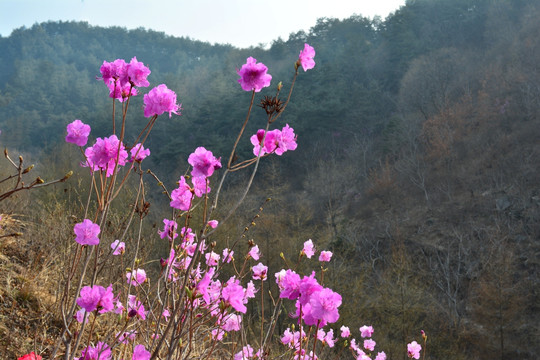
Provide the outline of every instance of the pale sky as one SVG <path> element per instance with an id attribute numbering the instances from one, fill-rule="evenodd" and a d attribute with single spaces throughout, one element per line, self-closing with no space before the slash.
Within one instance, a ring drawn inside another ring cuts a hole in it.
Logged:
<path id="1" fill-rule="evenodd" d="M 372 18 L 377 15 L 383 18 L 405 4 L 404 0 L 235 0 L 0 0 L 0 36 L 8 37 L 12 30 L 23 26 L 30 27 L 34 24 L 49 20 L 78 21 L 87 21 L 90 25 L 107 26 L 120 26 L 129 29 L 140 27 L 164 32 L 174 36 L 187 36 L 193 39 L 217 43 L 228 43 L 238 47 L 256 46 L 260 43 L 268 44 L 279 37 L 287 41 L 290 33 L 302 30 L 308 31 L 316 22 L 317 18 L 326 17 L 343 19 L 355 14 Z"/>

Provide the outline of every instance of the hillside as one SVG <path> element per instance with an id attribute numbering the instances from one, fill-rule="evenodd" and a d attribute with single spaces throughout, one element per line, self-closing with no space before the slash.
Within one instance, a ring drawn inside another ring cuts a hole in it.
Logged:
<path id="1" fill-rule="evenodd" d="M 540 174 L 538 133 L 540 128 L 540 22 L 540 3 L 530 0 L 415 0 L 408 3 L 384 20 L 352 16 L 346 19 L 320 19 L 308 33 L 299 32 L 273 42 L 269 49 L 212 45 L 142 29 L 101 28 L 74 22 L 49 22 L 14 31 L 9 37 L 0 39 L 0 144 L 14 152 L 27 152 L 42 173 L 54 179 L 73 167 L 78 177 L 77 161 L 64 151 L 65 125 L 77 118 L 91 124 L 95 137 L 106 135 L 110 114 L 106 88 L 96 78 L 103 60 L 136 57 L 151 68 L 152 87 L 164 82 L 179 95 L 183 115 L 159 122 L 149 140 L 151 168 L 170 185 L 186 170 L 185 159 L 198 146 L 204 146 L 226 158 L 244 118 L 249 96 L 238 87 L 236 71 L 249 55 L 267 64 L 275 85 L 280 80 L 288 89 L 293 65 L 290 61 L 306 41 L 316 49 L 316 66 L 307 77 L 301 70 L 288 111 L 275 127 L 290 124 L 298 135 L 298 149 L 276 161 L 263 161 L 255 186 L 233 224 L 222 230 L 224 237 L 245 224 L 266 197 L 272 197 L 251 236 L 267 243 L 269 265 L 281 263 L 278 254 L 270 254 L 271 249 L 288 249 L 312 237 L 335 253 L 330 284 L 349 300 L 343 307 L 342 317 L 358 327 L 367 323 L 377 324 L 381 344 L 392 359 L 402 357 L 401 347 L 424 329 L 431 340 L 427 358 L 462 359 L 537 359 L 540 355 Z M 32 224 L 40 223 L 44 208 L 55 207 L 67 223 L 66 199 L 78 192 L 76 181 L 36 192 L 18 202 L 0 202 L 0 214 L 21 215 Z M 11 322 L 23 312 L 55 307 L 50 293 L 43 302 L 31 300 L 44 289 L 27 288 L 23 281 L 4 284 L 4 316 Z M 27 266 L 37 266 L 45 272 L 48 250 L 21 252 L 9 237 L 0 239 L 1 267 L 10 276 L 29 277 Z M 232 202 L 245 179 L 241 174 L 227 181 L 225 203 Z M 47 239 L 37 240 L 27 231 L 20 243 L 49 250 Z M 0 335 L 5 335 L 11 326 L 32 333 L 29 323 L 11 324 L 0 318 Z M 264 112 L 258 107 L 247 133 L 264 126 Z M 238 149 L 239 158 L 245 158 L 253 149 L 246 140 Z M 150 215 L 160 219 L 158 200 Z M 130 106 L 142 108 L 141 95 Z M 143 124 L 142 113 L 131 120 Z M 52 217 L 42 221 L 51 226 Z"/>

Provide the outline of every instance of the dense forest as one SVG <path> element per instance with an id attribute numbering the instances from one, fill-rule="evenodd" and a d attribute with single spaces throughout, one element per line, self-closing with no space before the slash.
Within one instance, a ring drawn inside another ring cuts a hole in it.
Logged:
<path id="1" fill-rule="evenodd" d="M 266 246 L 266 263 L 279 265 L 280 258 L 271 249 L 286 249 L 311 237 L 335 253 L 328 280 L 343 296 L 342 317 L 354 325 L 373 324 L 378 332 L 379 344 L 393 360 L 405 357 L 401 347 L 422 329 L 429 335 L 428 359 L 540 359 L 540 173 L 538 133 L 540 129 L 540 2 L 533 0 L 410 0 L 385 19 L 354 15 L 345 19 L 321 18 L 308 32 L 300 31 L 266 46 L 244 49 L 174 37 L 146 29 L 102 28 L 79 22 L 48 22 L 16 30 L 8 37 L 0 37 L 0 145 L 31 159 L 42 173 L 52 178 L 77 169 L 77 155 L 65 151 L 65 126 L 76 118 L 92 125 L 93 137 L 105 136 L 110 120 L 108 91 L 97 78 L 102 61 L 135 56 L 152 70 L 152 86 L 162 83 L 177 92 L 183 115 L 160 120 L 148 142 L 152 169 L 171 186 L 186 169 L 185 159 L 198 146 L 204 146 L 226 158 L 245 115 L 250 96 L 237 85 L 237 70 L 249 55 L 266 64 L 275 84 L 289 86 L 295 58 L 306 42 L 316 49 L 316 66 L 308 76 L 299 76 L 290 105 L 277 127 L 290 124 L 298 135 L 298 149 L 275 160 L 263 159 L 257 184 L 236 216 L 239 227 L 251 218 L 265 198 L 272 197 L 251 235 Z M 264 111 L 258 108 L 248 131 L 253 133 L 264 124 Z M 229 199 L 243 178 L 241 173 L 227 182 Z M 247 141 L 239 145 L 238 157 L 247 157 L 253 147 Z M 42 198 L 62 198 L 71 182 L 44 191 L 56 191 L 59 195 Z M 133 112 L 130 121 L 143 123 L 142 113 Z M 134 107 L 142 107 L 142 95 L 133 99 Z"/>

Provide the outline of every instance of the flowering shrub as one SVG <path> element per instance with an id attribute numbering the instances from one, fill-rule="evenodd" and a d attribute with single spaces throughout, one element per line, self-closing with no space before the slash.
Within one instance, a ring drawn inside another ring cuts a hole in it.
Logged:
<path id="1" fill-rule="evenodd" d="M 324 284 L 325 264 L 331 261 L 332 252 L 325 250 L 319 252 L 311 238 L 299 250 L 296 264 L 273 273 L 260 259 L 264 256 L 255 241 L 248 242 L 249 249 L 243 257 L 234 254 L 238 242 L 221 250 L 212 236 L 242 202 L 250 188 L 262 158 L 274 155 L 280 156 L 297 148 L 297 137 L 292 126 L 270 129 L 289 103 L 300 65 L 306 71 L 314 67 L 315 50 L 306 43 L 294 67 L 295 71 L 286 101 L 279 98 L 283 85 L 279 83 L 275 96 L 265 96 L 260 105 L 267 115 L 266 126 L 250 137 L 254 156 L 236 163 L 233 159 L 251 114 L 255 94 L 270 85 L 272 78 L 267 72 L 268 68 L 250 56 L 238 72 L 241 89 L 252 92 L 246 118 L 226 162 L 204 147 L 197 147 L 186 161 L 192 170 L 181 177 L 171 192 L 160 182 L 172 211 L 163 220 L 163 226 L 156 234 L 168 247 L 159 262 L 160 273 L 151 270 L 151 259 L 141 258 L 141 235 L 128 236 L 128 230 L 138 217 L 140 228 L 148 211 L 143 180 L 145 174 L 157 175 L 143 169 L 144 159 L 151 154 L 144 144 L 159 116 L 165 113 L 180 115 L 181 105 L 177 104 L 177 94 L 162 83 L 144 95 L 144 114 L 149 120 L 133 144 L 125 144 L 126 118 L 131 97 L 139 94 L 140 88 L 149 86 L 149 69 L 134 56 L 129 63 L 121 59 L 103 63 L 100 72 L 110 96 L 121 103 L 122 123 L 117 132 L 113 105 L 112 135 L 97 139 L 84 150 L 91 133 L 90 126 L 77 119 L 67 126 L 66 142 L 81 146 L 82 164 L 91 178 L 88 201 L 81 221 L 74 225 L 74 243 L 72 259 L 64 277 L 61 311 L 63 327 L 54 347 L 46 350 L 51 359 L 129 359 L 133 360 L 203 358 L 230 357 L 237 359 L 266 359 L 273 358 L 316 359 L 337 344 L 360 360 L 375 356 L 376 341 L 372 339 L 374 328 L 366 325 L 359 329 L 363 342 L 359 345 L 348 327 L 341 325 L 339 338 L 332 327 L 339 319 L 342 297 Z M 251 175 L 242 194 L 226 216 L 213 218 L 223 184 L 228 173 L 252 167 Z M 122 229 L 110 229 L 107 220 L 113 203 L 131 175 L 138 181 L 138 188 Z M 260 329 L 249 344 L 246 340 L 245 326 L 249 303 L 260 299 Z M 274 278 L 280 293 L 272 296 L 272 318 L 264 320 L 265 283 Z M 284 305 L 295 309 L 290 315 L 294 320 L 282 334 L 274 334 L 278 317 Z M 313 261 L 320 270 L 303 274 L 297 269 L 300 262 Z M 410 357 L 418 358 L 421 347 L 413 341 L 407 350 Z M 378 352 L 375 359 L 386 359 L 385 352 Z M 113 277 L 119 265 L 122 279 Z M 273 346 L 275 338 L 279 338 L 280 351 Z M 230 275 L 225 276 L 224 266 L 231 266 Z M 217 183 L 214 179 L 217 173 L 222 177 Z"/>

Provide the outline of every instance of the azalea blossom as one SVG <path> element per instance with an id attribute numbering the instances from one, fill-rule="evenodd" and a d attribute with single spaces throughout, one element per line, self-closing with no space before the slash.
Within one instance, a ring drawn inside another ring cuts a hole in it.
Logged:
<path id="1" fill-rule="evenodd" d="M 376 357 L 375 360 L 386 360 L 386 355 L 384 351 L 383 352 L 379 352 Z"/>
<path id="2" fill-rule="evenodd" d="M 152 89 L 149 93 L 144 95 L 143 101 L 145 106 L 144 109 L 144 117 L 150 117 L 156 115 L 160 115 L 165 112 L 169 112 L 169 117 L 171 117 L 173 113 L 180 116 L 181 104 L 177 105 L 177 97 L 175 92 L 167 88 L 166 84 L 161 84 L 156 87 Z"/>
<path id="3" fill-rule="evenodd" d="M 144 269 L 136 269 L 132 271 L 127 273 L 126 272 L 126 276 L 128 284 L 130 284 L 134 286 L 138 286 L 144 283 L 145 282 L 147 277 Z"/>
<path id="4" fill-rule="evenodd" d="M 230 305 L 236 310 L 243 313 L 246 313 L 247 309 L 243 302 L 244 296 L 244 290 L 240 283 L 238 279 L 231 277 L 227 283 L 225 287 L 223 287 L 222 292 L 222 296 L 224 301 Z"/>
<path id="5" fill-rule="evenodd" d="M 351 334 L 350 335 L 350 330 L 349 328 L 345 326 L 341 326 L 340 330 L 341 332 L 341 337 L 346 338 L 348 338 Z"/>
<path id="6" fill-rule="evenodd" d="M 176 231 L 178 224 L 173 220 L 164 219 L 163 222 L 164 223 L 164 227 L 163 231 L 159 230 L 158 231 L 158 235 L 159 233 L 161 239 L 163 239 L 166 237 L 170 240 L 175 239 L 178 237 L 178 233 Z"/>
<path id="7" fill-rule="evenodd" d="M 109 345 L 103 342 L 99 341 L 98 342 L 95 347 L 90 345 L 81 352 L 81 356 L 78 360 L 107 360 L 111 359 L 111 349 Z"/>
<path id="8" fill-rule="evenodd" d="M 252 247 L 248 253 L 249 256 L 255 260 L 259 260 L 261 254 L 260 253 L 258 245 L 256 245 Z"/>
<path id="9" fill-rule="evenodd" d="M 106 290 L 104 287 L 98 285 L 90 286 L 84 286 L 80 291 L 80 297 L 76 301 L 79 306 L 89 312 L 99 309 L 99 313 L 105 313 L 114 310 L 114 302 L 113 304 L 114 297 L 111 284 Z"/>
<path id="10" fill-rule="evenodd" d="M 130 151 L 130 152 L 132 159 L 129 161 L 135 161 L 140 162 L 151 154 L 149 149 L 145 149 L 143 145 L 139 143 L 138 142 Z"/>
<path id="11" fill-rule="evenodd" d="M 128 78 L 129 82 L 138 87 L 148 87 L 149 83 L 147 79 L 148 76 L 151 72 L 148 67 L 144 66 L 144 64 L 136 59 L 136 57 L 133 57 L 130 62 L 126 67 L 127 69 L 126 74 Z"/>
<path id="12" fill-rule="evenodd" d="M 364 348 L 370 351 L 373 351 L 376 345 L 376 343 L 375 341 L 370 339 L 366 339 L 365 341 L 364 339 Z"/>
<path id="13" fill-rule="evenodd" d="M 146 314 L 145 309 L 142 303 L 138 300 L 137 299 L 135 295 L 128 295 L 128 317 L 139 317 L 140 319 L 145 320 L 146 318 Z"/>
<path id="14" fill-rule="evenodd" d="M 363 325 L 359 330 L 361 333 L 361 337 L 363 338 L 367 338 L 371 337 L 374 331 L 373 327 L 371 326 Z"/>
<path id="15" fill-rule="evenodd" d="M 331 251 L 321 251 L 319 258 L 319 261 L 322 262 L 328 262 L 330 261 L 333 254 Z"/>
<path id="16" fill-rule="evenodd" d="M 210 177 L 214 172 L 214 170 L 221 168 L 220 158 L 216 158 L 211 151 L 207 150 L 203 147 L 199 147 L 188 157 L 188 162 L 193 168 L 191 173 L 193 177 Z"/>
<path id="17" fill-rule="evenodd" d="M 316 62 L 312 59 L 315 57 L 315 52 L 314 48 L 306 43 L 305 44 L 304 49 L 301 51 L 299 56 L 298 63 L 303 67 L 304 71 L 314 68 Z"/>
<path id="18" fill-rule="evenodd" d="M 342 296 L 335 292 L 334 293 L 331 289 L 325 288 L 320 291 L 313 293 L 311 297 L 309 302 L 311 306 L 311 315 L 317 319 L 331 323 L 336 322 L 339 318 L 338 308 L 342 302 Z"/>
<path id="19" fill-rule="evenodd" d="M 145 349 L 144 345 L 139 344 L 134 347 L 133 356 L 132 355 L 132 360 L 149 360 L 151 357 L 151 353 Z"/>
<path id="20" fill-rule="evenodd" d="M 249 57 L 244 65 L 237 72 L 240 77 L 238 81 L 241 85 L 242 89 L 246 91 L 252 91 L 259 92 L 265 87 L 269 87 L 272 77 L 271 75 L 266 73 L 268 69 L 263 63 L 258 63 L 253 57 Z"/>
<path id="21" fill-rule="evenodd" d="M 268 267 L 264 265 L 261 263 L 258 264 L 252 268 L 253 272 L 253 279 L 256 280 L 266 280 L 267 276 Z"/>
<path id="22" fill-rule="evenodd" d="M 67 125 L 67 134 L 66 139 L 65 137 L 66 142 L 73 143 L 79 146 L 84 146 L 87 144 L 89 133 L 90 135 L 91 128 L 89 125 L 85 124 L 80 120 L 77 119 L 71 123 Z"/>
<path id="23" fill-rule="evenodd" d="M 307 240 L 309 241 L 304 242 L 304 246 L 302 252 L 307 258 L 310 258 L 315 254 L 314 245 L 311 239 Z"/>
<path id="24" fill-rule="evenodd" d="M 408 357 L 410 358 L 419 359 L 420 357 L 420 352 L 422 348 L 420 344 L 418 344 L 415 340 L 407 345 L 407 349 Z"/>
<path id="25" fill-rule="evenodd" d="M 101 170 L 106 172 L 106 176 L 108 177 L 112 175 L 116 167 L 125 165 L 127 160 L 128 154 L 123 144 L 119 140 L 116 135 L 112 135 L 107 138 L 97 138 L 95 143 L 92 147 L 88 147 L 85 151 L 86 162 L 80 163 L 84 167 L 90 167 L 94 171 Z"/>
<path id="26" fill-rule="evenodd" d="M 125 251 L 125 244 L 124 242 L 120 242 L 120 240 L 115 240 L 112 244 L 111 242 L 111 247 L 113 250 L 113 255 L 120 255 L 124 253 Z"/>
<path id="27" fill-rule="evenodd" d="M 74 232 L 76 236 L 75 241 L 81 245 L 98 245 L 100 241 L 98 237 L 100 231 L 100 227 L 98 224 L 94 224 L 90 219 L 84 219 L 83 222 L 79 223 L 74 226 Z"/>
<path id="28" fill-rule="evenodd" d="M 172 201 L 170 202 L 170 206 L 174 208 L 179 209 L 183 211 L 187 211 L 190 209 L 193 196 L 191 189 L 187 183 L 183 175 L 180 179 L 178 188 L 174 189 L 171 193 L 171 197 Z"/>

